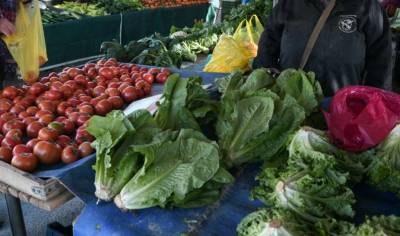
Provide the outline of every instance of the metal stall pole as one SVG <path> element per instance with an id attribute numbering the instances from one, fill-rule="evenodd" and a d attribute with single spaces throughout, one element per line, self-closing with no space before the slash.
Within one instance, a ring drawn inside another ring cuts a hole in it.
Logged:
<path id="1" fill-rule="evenodd" d="M 5 194 L 6 205 L 7 205 L 9 219 L 12 232 L 12 236 L 26 236 L 26 230 L 20 201 L 18 198 L 14 197 L 9 194 Z"/>

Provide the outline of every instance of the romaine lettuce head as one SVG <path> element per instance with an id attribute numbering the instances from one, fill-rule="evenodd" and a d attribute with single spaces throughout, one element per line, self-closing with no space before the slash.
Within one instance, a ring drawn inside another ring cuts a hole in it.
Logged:
<path id="1" fill-rule="evenodd" d="M 219 169 L 219 149 L 215 142 L 210 142 L 204 135 L 194 130 L 181 130 L 175 139 L 168 139 L 163 142 L 144 145 L 137 145 L 133 147 L 134 152 L 138 153 L 144 157 L 144 164 L 138 172 L 124 187 L 119 194 L 115 197 L 114 201 L 119 208 L 126 209 L 140 209 L 158 206 L 165 207 L 169 203 L 172 196 L 178 200 L 184 200 L 188 193 L 201 188 L 209 181 L 213 178 Z"/>
<path id="2" fill-rule="evenodd" d="M 243 219 L 238 226 L 237 229 L 238 236 L 291 236 L 310 235 L 311 232 L 309 227 L 303 222 L 298 221 L 289 211 L 272 209 L 263 209 L 258 211 L 257 211 L 250 214 Z"/>
<path id="3" fill-rule="evenodd" d="M 96 163 L 94 167 L 96 173 L 95 178 L 95 184 L 96 190 L 95 194 L 100 200 L 110 201 L 114 196 L 118 194 L 123 187 L 133 176 L 140 169 L 142 160 L 141 156 L 134 152 L 130 145 L 143 144 L 151 141 L 154 134 L 160 132 L 149 112 L 142 110 L 138 110 L 127 117 L 120 111 L 114 111 L 105 117 L 101 117 L 95 116 L 91 119 L 87 130 L 97 138 L 93 145 L 96 149 L 97 154 L 96 159 Z"/>

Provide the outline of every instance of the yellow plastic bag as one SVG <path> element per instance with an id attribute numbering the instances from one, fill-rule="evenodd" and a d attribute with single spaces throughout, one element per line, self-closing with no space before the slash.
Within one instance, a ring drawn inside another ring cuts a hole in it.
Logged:
<path id="1" fill-rule="evenodd" d="M 235 70 L 239 70 L 246 71 L 250 69 L 249 65 L 249 61 L 252 57 L 251 53 L 245 48 L 241 46 L 240 42 L 234 39 L 234 37 L 229 35 L 222 35 L 219 40 L 213 52 L 211 61 L 205 66 L 204 71 L 208 72 L 229 73 Z"/>
<path id="2" fill-rule="evenodd" d="M 253 15 L 250 19 L 249 21 L 245 20 L 242 21 L 237 28 L 233 36 L 237 41 L 241 43 L 243 47 L 247 48 L 247 50 L 249 50 L 253 57 L 257 57 L 258 43 L 261 35 L 264 29 L 264 28 L 259 19 L 256 15 Z"/>
<path id="3" fill-rule="evenodd" d="M 239 70 L 246 71 L 250 69 L 250 60 L 257 56 L 258 42 L 263 31 L 263 27 L 257 16 L 253 15 L 249 21 L 245 20 L 242 21 L 237 28 L 233 36 L 222 35 L 215 48 L 210 62 L 205 66 L 204 71 L 207 72 L 229 73 L 235 70 Z"/>
<path id="4" fill-rule="evenodd" d="M 42 22 L 38 0 L 33 0 L 30 4 L 24 5 L 20 0 L 18 8 L 15 25 L 16 27 L 16 33 L 10 36 L 3 37 L 3 39 L 15 61 L 16 61 L 23 77 L 24 81 L 28 83 L 32 83 L 38 80 L 40 66 L 48 61 L 46 49 L 44 34 Z"/>

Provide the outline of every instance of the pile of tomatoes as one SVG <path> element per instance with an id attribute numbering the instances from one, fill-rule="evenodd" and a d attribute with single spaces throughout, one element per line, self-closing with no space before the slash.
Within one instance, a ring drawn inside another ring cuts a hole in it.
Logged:
<path id="1" fill-rule="evenodd" d="M 133 65 L 119 64 L 114 58 L 86 64 L 83 68 L 65 68 L 61 73 L 52 73 L 32 85 L 18 88 L 12 86 L 4 88 L 0 94 L 0 160 L 9 163 L 24 171 L 31 172 L 37 169 L 38 164 L 51 165 L 63 162 L 68 164 L 94 153 L 91 143 L 95 139 L 85 129 L 90 118 L 94 115 L 99 115 L 103 116 L 115 109 L 122 109 L 125 105 L 142 98 L 150 94 L 153 82 L 164 83 L 170 74 L 169 69 L 143 68 Z"/>

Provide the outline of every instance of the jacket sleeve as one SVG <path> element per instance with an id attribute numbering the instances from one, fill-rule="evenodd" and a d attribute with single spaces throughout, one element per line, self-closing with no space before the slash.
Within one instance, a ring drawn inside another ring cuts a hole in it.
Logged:
<path id="1" fill-rule="evenodd" d="M 367 14 L 368 19 L 366 23 L 365 36 L 366 34 L 366 53 L 365 76 L 364 85 L 376 87 L 388 90 L 392 90 L 392 39 L 389 21 L 387 15 L 377 1 L 373 0 L 371 1 L 365 1 L 370 3 L 370 9 Z"/>
<path id="2" fill-rule="evenodd" d="M 253 69 L 264 67 L 267 68 L 275 68 L 279 69 L 279 61 L 281 40 L 283 29 L 282 11 L 285 0 L 280 0 L 278 4 L 274 8 L 271 15 L 266 23 L 264 31 L 261 35 L 258 47 L 257 57 L 253 60 Z"/>

